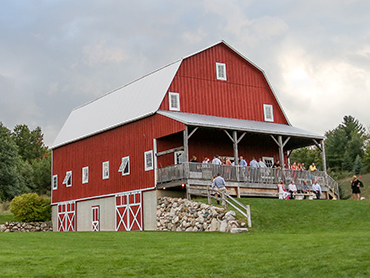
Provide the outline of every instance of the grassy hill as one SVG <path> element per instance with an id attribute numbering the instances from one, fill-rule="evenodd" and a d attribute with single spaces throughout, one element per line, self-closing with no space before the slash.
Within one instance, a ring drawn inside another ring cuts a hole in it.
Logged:
<path id="1" fill-rule="evenodd" d="M 363 201 L 343 200 L 338 201 L 326 200 L 303 201 L 253 198 L 242 198 L 241 202 L 251 205 L 252 221 L 253 226 L 247 234 L 227 234 L 216 232 L 189 233 L 183 232 L 97 232 L 41 233 L 0 233 L 0 261 L 7 267 L 2 268 L 2 277 L 370 277 L 370 214 L 370 202 Z"/>

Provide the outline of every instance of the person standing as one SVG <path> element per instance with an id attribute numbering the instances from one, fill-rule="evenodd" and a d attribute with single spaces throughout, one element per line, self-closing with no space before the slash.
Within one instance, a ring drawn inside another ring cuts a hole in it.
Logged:
<path id="1" fill-rule="evenodd" d="M 357 179 L 357 176 L 353 176 L 351 183 L 351 187 L 353 196 L 353 198 L 355 201 L 357 196 L 357 200 L 360 200 L 360 195 L 361 191 L 360 190 L 360 186 L 363 187 L 363 185 L 361 181 Z"/>
<path id="2" fill-rule="evenodd" d="M 222 193 L 226 193 L 226 184 L 224 178 L 219 174 L 221 173 L 216 173 L 218 174 L 214 177 L 212 185 L 212 189 L 216 190 L 215 196 L 216 198 L 220 195 L 218 194 L 221 193 L 221 197 L 223 197 L 224 197 Z M 222 198 L 222 205 L 225 206 L 225 202 L 224 198 Z M 218 205 L 219 204 L 219 200 L 217 200 Z"/>
<path id="3" fill-rule="evenodd" d="M 312 186 L 312 190 L 314 194 L 315 193 L 316 194 L 316 198 L 319 199 L 320 199 L 321 191 L 321 187 L 317 182 L 315 179 L 314 182 Z"/>

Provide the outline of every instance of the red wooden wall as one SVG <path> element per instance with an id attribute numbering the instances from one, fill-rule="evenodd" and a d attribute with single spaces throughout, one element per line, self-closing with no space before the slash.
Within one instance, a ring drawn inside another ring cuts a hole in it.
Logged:
<path id="1" fill-rule="evenodd" d="M 144 164 L 144 151 L 153 150 L 153 138 L 177 132 L 184 129 L 184 125 L 160 115 L 155 115 L 149 117 L 76 142 L 57 148 L 53 150 L 53 175 L 58 175 L 58 188 L 52 192 L 52 202 L 58 202 L 108 194 L 147 188 L 154 187 L 154 171 L 145 171 Z M 123 176 L 118 170 L 124 156 L 130 156 L 130 174 Z M 102 163 L 109 160 L 109 179 L 102 179 Z M 72 171 L 72 187 L 67 187 L 62 183 L 67 171 Z M 89 167 L 89 182 L 82 185 L 82 168 L 87 166 Z"/>
<path id="2" fill-rule="evenodd" d="M 222 43 L 205 50 L 191 57 L 184 59 L 172 83 L 169 88 L 168 92 L 176 92 L 180 94 L 180 100 L 181 112 L 211 115 L 258 121 L 264 121 L 264 117 L 263 104 L 269 104 L 273 106 L 274 118 L 274 123 L 288 124 L 288 123 L 262 72 Z M 216 75 L 216 62 L 226 63 L 227 81 L 217 80 Z M 161 110 L 169 110 L 168 97 L 167 93 L 160 107 Z"/>

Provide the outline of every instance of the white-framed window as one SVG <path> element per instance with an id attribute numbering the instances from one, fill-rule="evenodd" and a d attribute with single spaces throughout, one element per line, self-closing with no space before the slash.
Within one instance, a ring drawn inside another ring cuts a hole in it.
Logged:
<path id="1" fill-rule="evenodd" d="M 52 189 L 55 190 L 57 189 L 58 185 L 58 175 L 53 175 L 52 178 Z"/>
<path id="2" fill-rule="evenodd" d="M 169 92 L 169 110 L 176 111 L 180 111 L 180 97 L 179 93 L 171 92 Z"/>
<path id="3" fill-rule="evenodd" d="M 83 167 L 82 170 L 82 184 L 88 183 L 89 179 L 89 167 L 87 166 L 88 167 Z"/>
<path id="4" fill-rule="evenodd" d="M 267 167 L 271 168 L 274 164 L 274 158 L 272 157 L 262 157 L 263 162 L 265 163 Z"/>
<path id="5" fill-rule="evenodd" d="M 174 152 L 174 163 L 176 164 L 180 164 L 185 162 L 184 157 L 184 151 L 178 151 Z"/>
<path id="6" fill-rule="evenodd" d="M 144 154 L 145 167 L 145 171 L 153 170 L 154 166 L 153 159 L 153 152 L 151 149 L 150 151 L 146 151 Z"/>
<path id="7" fill-rule="evenodd" d="M 264 116 L 264 120 L 267 121 L 272 122 L 274 121 L 273 110 L 273 106 L 268 104 L 263 104 Z"/>
<path id="8" fill-rule="evenodd" d="M 218 80 L 227 80 L 226 71 L 226 64 L 222 63 L 216 63 L 216 75 Z"/>
<path id="9" fill-rule="evenodd" d="M 71 187 L 72 185 L 72 171 L 67 171 L 64 179 L 62 184 L 65 184 L 66 186 L 67 187 Z"/>
<path id="10" fill-rule="evenodd" d="M 130 163 L 129 156 L 125 156 L 127 157 L 123 157 L 122 160 L 121 164 L 119 168 L 118 172 L 122 172 L 122 176 L 127 175 L 131 174 L 130 173 Z"/>
<path id="11" fill-rule="evenodd" d="M 102 163 L 102 179 L 109 179 L 109 161 L 106 161 Z"/>

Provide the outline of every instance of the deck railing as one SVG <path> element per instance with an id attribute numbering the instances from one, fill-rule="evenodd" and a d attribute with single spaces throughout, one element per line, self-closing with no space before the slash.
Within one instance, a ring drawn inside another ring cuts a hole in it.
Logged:
<path id="1" fill-rule="evenodd" d="M 308 185 L 312 186 L 313 181 L 315 180 L 323 187 L 327 187 L 328 191 L 334 189 L 336 197 L 339 197 L 338 183 L 331 178 L 326 172 L 320 171 L 313 172 L 306 170 L 301 171 L 289 169 L 259 168 L 251 167 L 220 165 L 197 163 L 192 163 L 188 162 L 169 166 L 157 169 L 157 185 L 174 181 L 191 179 L 198 180 L 208 180 L 211 184 L 211 179 L 218 173 L 228 182 L 239 182 L 249 184 L 276 184 L 281 180 L 287 185 L 294 180 L 299 191 L 304 180 Z"/>

